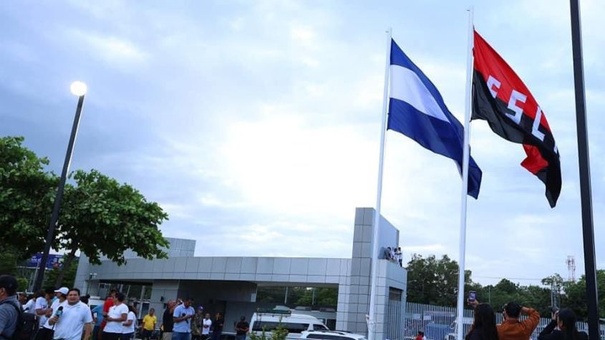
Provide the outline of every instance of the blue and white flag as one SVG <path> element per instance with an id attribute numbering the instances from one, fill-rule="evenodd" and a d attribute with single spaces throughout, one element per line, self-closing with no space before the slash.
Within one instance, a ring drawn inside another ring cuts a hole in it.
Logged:
<path id="1" fill-rule="evenodd" d="M 393 39 L 391 43 L 390 66 L 390 93 L 388 123 L 387 128 L 401 133 L 414 140 L 424 147 L 436 153 L 452 159 L 457 163 L 459 172 L 461 173 L 463 157 L 464 129 L 460 122 L 449 111 L 437 89 L 418 67 L 406 56 Z M 469 162 L 468 195 L 477 198 L 479 194 L 482 172 L 471 156 Z"/>

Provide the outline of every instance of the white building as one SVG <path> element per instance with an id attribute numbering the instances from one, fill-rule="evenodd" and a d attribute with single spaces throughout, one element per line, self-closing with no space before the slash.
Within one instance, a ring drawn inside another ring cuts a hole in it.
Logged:
<path id="1" fill-rule="evenodd" d="M 231 321 L 238 319 L 240 315 L 245 315 L 249 320 L 255 309 L 257 286 L 323 287 L 338 287 L 338 300 L 335 329 L 367 334 L 366 316 L 369 312 L 372 261 L 374 208 L 356 208 L 352 254 L 352 258 L 297 258 L 275 257 L 194 257 L 195 240 L 170 239 L 169 259 L 145 260 L 133 254 L 126 254 L 127 264 L 120 267 L 110 261 L 105 261 L 99 266 L 91 265 L 84 256 L 80 259 L 75 283 L 76 287 L 84 287 L 92 295 L 103 293 L 100 283 L 127 283 L 148 284 L 152 286 L 151 303 L 160 318 L 166 301 L 180 297 L 193 297 L 196 305 L 201 304 L 210 312 L 222 311 L 226 319 L 225 330 L 229 330 Z M 381 216 L 379 225 L 378 254 L 374 254 L 378 271 L 376 283 L 376 339 L 403 339 L 403 318 L 405 310 L 407 271 L 394 262 L 384 259 L 383 252 L 387 246 L 398 246 L 399 232 L 394 226 Z"/>

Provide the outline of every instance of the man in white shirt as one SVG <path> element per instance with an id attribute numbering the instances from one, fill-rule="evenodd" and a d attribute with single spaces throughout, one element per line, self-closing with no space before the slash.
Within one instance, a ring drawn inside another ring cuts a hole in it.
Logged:
<path id="1" fill-rule="evenodd" d="M 203 340 L 207 340 L 209 337 L 210 330 L 212 325 L 212 321 L 210 318 L 210 314 L 208 313 L 206 313 L 202 322 L 202 326 L 201 339 Z"/>
<path id="2" fill-rule="evenodd" d="M 401 266 L 402 266 L 402 252 L 401 247 L 397 247 L 395 250 L 395 258 L 397 263 Z"/>
<path id="3" fill-rule="evenodd" d="M 39 327 L 42 327 L 45 323 L 48 317 L 47 314 L 51 314 L 52 310 L 48 305 L 48 301 L 53 293 L 53 289 L 52 288 L 43 290 L 38 293 L 38 296 L 35 301 L 35 308 L 34 306 L 35 313 L 38 317 Z"/>
<path id="4" fill-rule="evenodd" d="M 23 306 L 23 311 L 27 313 L 34 313 L 35 311 L 35 300 L 37 300 L 33 297 L 31 297 Z"/>
<path id="5" fill-rule="evenodd" d="M 59 315 L 63 312 L 64 307 L 62 308 L 64 302 L 66 301 L 69 290 L 67 287 L 62 287 L 54 291 L 57 298 L 52 304 L 50 310 L 51 308 L 52 313 L 47 313 L 46 315 L 48 317 L 36 335 L 35 340 L 53 340 L 53 335 L 54 325 L 49 322 L 52 317 Z"/>
<path id="6" fill-rule="evenodd" d="M 191 334 L 191 325 L 190 323 L 195 314 L 195 311 L 191 304 L 193 300 L 190 298 L 186 298 L 184 302 L 176 307 L 173 313 L 174 327 L 173 326 L 172 340 L 190 340 Z"/>
<path id="7" fill-rule="evenodd" d="M 87 305 L 80 301 L 80 291 L 76 287 L 69 290 L 67 297 L 67 302 L 60 304 L 63 308 L 63 313 L 59 316 L 55 315 L 49 319 L 49 323 L 54 325 L 55 329 L 53 339 L 70 340 L 89 340 L 91 335 L 93 318 L 90 309 Z M 81 336 L 84 330 L 84 337 Z"/>

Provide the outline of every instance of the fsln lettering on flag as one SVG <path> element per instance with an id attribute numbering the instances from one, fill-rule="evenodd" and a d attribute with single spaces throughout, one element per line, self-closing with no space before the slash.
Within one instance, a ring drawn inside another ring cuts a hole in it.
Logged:
<path id="1" fill-rule="evenodd" d="M 458 165 L 459 172 L 461 172 L 463 158 L 464 128 L 448 109 L 436 87 L 424 74 L 405 54 L 392 39 L 391 45 L 390 68 L 390 93 L 388 123 L 387 128 L 401 133 L 414 140 L 427 149 L 451 159 Z M 471 156 L 469 160 L 468 194 L 476 199 L 479 193 L 482 174 L 481 170 Z"/>
<path id="2" fill-rule="evenodd" d="M 545 185 L 546 196 L 551 207 L 555 206 L 560 193 L 562 182 L 561 177 L 560 158 L 554 137 L 544 113 L 531 93 L 521 79 L 496 51 L 475 31 L 474 38 L 473 106 L 472 118 L 486 120 L 494 133 L 511 142 L 522 144 L 527 157 L 520 164 L 525 168 L 540 179 Z"/>

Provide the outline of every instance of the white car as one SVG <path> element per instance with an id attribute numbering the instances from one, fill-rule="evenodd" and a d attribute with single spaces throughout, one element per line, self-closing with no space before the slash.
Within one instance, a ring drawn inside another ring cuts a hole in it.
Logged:
<path id="1" fill-rule="evenodd" d="M 335 340 L 366 340 L 366 337 L 363 335 L 342 331 L 317 330 L 319 331 L 304 331 L 301 335 L 301 339 L 314 339 Z"/>
<path id="2" fill-rule="evenodd" d="M 275 329 L 280 326 L 284 328 L 288 331 L 287 339 L 296 339 L 300 338 L 303 331 L 329 330 L 318 318 L 309 315 L 301 314 L 293 314 L 288 310 L 274 310 L 262 311 L 258 311 L 254 313 L 250 321 L 250 331 L 260 336 L 264 330 L 264 332 L 270 333 Z"/>

